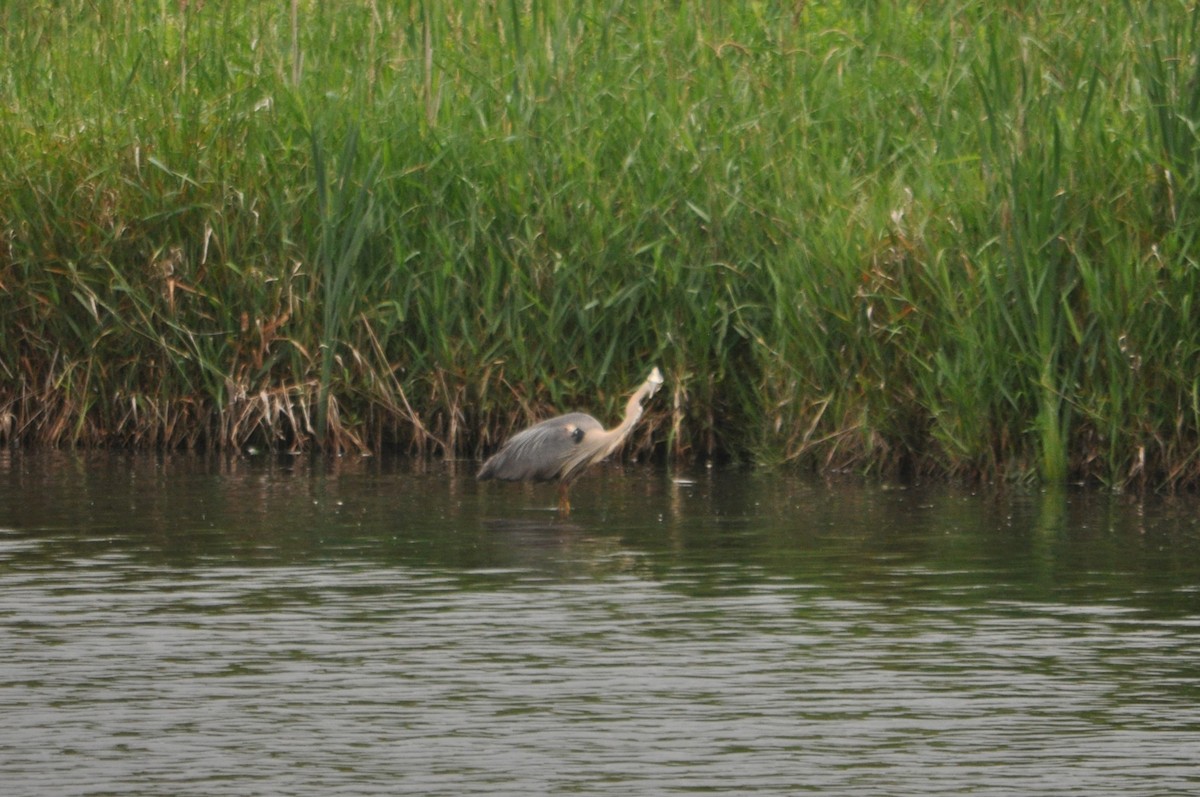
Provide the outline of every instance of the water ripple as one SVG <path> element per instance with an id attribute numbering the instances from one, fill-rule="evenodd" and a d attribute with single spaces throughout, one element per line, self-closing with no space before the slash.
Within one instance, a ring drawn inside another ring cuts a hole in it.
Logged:
<path id="1" fill-rule="evenodd" d="M 1193 506 L 1098 502 L 1078 497 L 990 496 L 822 485 L 734 472 L 704 473 L 684 484 L 607 472 L 594 473 L 571 524 L 552 522 L 543 491 L 483 490 L 466 474 L 349 458 L 283 461 L 109 455 L 82 462 L 65 456 L 0 458 L 0 749 L 4 795 L 459 795 L 727 793 L 854 795 L 1167 795 L 1200 790 L 1200 540 Z"/>
<path id="2" fill-rule="evenodd" d="M 108 558 L 72 561 L 69 581 L 49 572 L 7 572 L 2 581 L 4 703 L 7 719 L 0 775 L 18 793 L 292 793 L 524 794 L 563 791 L 618 794 L 693 791 L 854 794 L 947 793 L 1030 794 L 1168 793 L 1193 789 L 1199 780 L 1200 709 L 1194 651 L 1196 617 L 1145 622 L 1129 607 L 995 601 L 960 608 L 916 603 L 902 607 L 825 595 L 810 587 L 770 579 L 699 597 L 686 591 L 691 575 L 656 581 L 631 576 L 555 581 L 521 570 L 480 571 L 465 590 L 461 574 L 367 566 L 159 571 Z"/>

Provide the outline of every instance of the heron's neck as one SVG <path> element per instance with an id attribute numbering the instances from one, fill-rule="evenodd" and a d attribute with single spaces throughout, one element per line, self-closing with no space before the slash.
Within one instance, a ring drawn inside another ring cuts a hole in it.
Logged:
<path id="1" fill-rule="evenodd" d="M 651 382 L 647 381 L 632 395 L 626 405 L 624 418 L 615 430 L 621 438 L 630 431 L 640 418 L 643 412 L 642 402 L 652 388 Z"/>
<path id="2" fill-rule="evenodd" d="M 596 432 L 598 448 L 590 461 L 597 461 L 606 457 L 618 448 L 632 429 L 639 419 L 643 411 L 641 403 L 649 392 L 653 391 L 653 386 L 648 379 L 631 397 L 627 403 L 624 417 L 620 423 L 610 430 Z"/>

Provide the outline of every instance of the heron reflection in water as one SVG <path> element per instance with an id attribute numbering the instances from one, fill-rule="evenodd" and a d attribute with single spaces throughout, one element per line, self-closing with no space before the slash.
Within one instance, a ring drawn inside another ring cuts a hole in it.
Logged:
<path id="1" fill-rule="evenodd" d="M 480 481 L 495 479 L 509 481 L 559 482 L 559 511 L 564 517 L 570 514 L 568 491 L 572 483 L 589 466 L 604 459 L 620 447 L 643 413 L 642 402 L 653 396 L 663 383 L 661 372 L 655 366 L 647 378 L 627 401 L 624 417 L 618 426 L 606 431 L 595 418 L 585 413 L 574 412 L 547 419 L 518 433 L 506 441 L 498 451 L 485 462 L 477 476 Z"/>

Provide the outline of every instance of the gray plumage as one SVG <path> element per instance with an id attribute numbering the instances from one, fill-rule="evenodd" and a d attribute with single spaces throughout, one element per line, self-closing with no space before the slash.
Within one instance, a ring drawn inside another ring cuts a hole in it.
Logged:
<path id="1" fill-rule="evenodd" d="M 586 453 L 583 443 L 589 432 L 603 431 L 602 425 L 590 415 L 576 412 L 548 419 L 518 433 L 508 440 L 497 453 L 487 460 L 477 476 L 479 480 L 529 481 L 546 482 L 573 478 L 587 464 L 587 460 L 579 455 Z"/>

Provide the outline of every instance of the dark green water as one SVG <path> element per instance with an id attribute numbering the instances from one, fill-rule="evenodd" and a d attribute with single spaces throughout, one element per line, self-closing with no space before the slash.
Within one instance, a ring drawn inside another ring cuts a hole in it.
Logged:
<path id="1" fill-rule="evenodd" d="M 553 489 L 474 483 L 471 464 L 418 467 L 396 460 L 295 461 L 114 455 L 0 454 L 0 785 L 10 795 L 651 794 L 1192 794 L 1200 790 L 1200 523 L 1193 501 L 1137 500 L 1091 493 L 976 495 L 945 488 L 894 490 L 734 472 L 698 472 L 682 485 L 660 470 L 604 469 L 577 484 L 571 523 L 554 523 Z"/>

